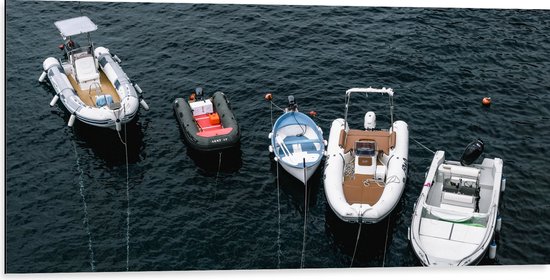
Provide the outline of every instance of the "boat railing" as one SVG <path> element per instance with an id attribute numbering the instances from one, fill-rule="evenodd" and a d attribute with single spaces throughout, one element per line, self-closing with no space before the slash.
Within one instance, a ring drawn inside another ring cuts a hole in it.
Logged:
<path id="1" fill-rule="evenodd" d="M 474 252 L 469 255 L 461 260 L 458 265 L 463 265 L 463 264 L 471 259 L 479 250 L 480 248 L 483 252 L 487 248 L 483 248 L 489 245 L 488 240 L 488 239 L 492 237 L 492 236 L 491 232 L 494 230 L 495 224 L 493 223 L 490 228 L 488 228 L 483 239 L 478 246 Z M 497 213 L 497 206 L 496 204 L 492 206 L 490 211 L 487 215 L 487 221 L 489 221 L 489 219 L 494 219 L 494 218 Z"/>
<path id="2" fill-rule="evenodd" d="M 423 205 L 422 217 L 430 218 L 434 218 L 440 220 L 451 222 L 460 223 L 464 223 L 468 222 L 474 224 L 482 226 L 486 226 L 488 221 L 489 213 L 477 213 L 475 212 L 471 213 L 467 213 L 451 209 L 446 209 L 431 205 L 427 204 Z"/>

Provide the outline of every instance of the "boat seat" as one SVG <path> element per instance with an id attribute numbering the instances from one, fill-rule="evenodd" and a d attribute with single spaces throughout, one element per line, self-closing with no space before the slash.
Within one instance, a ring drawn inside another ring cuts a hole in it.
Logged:
<path id="1" fill-rule="evenodd" d="M 75 66 L 75 70 L 77 75 L 78 81 L 80 83 L 97 80 L 99 80 L 100 75 L 96 67 L 95 60 L 92 55 L 88 55 L 78 59 L 74 61 Z"/>
<path id="2" fill-rule="evenodd" d="M 442 192 L 441 204 L 440 207 L 444 209 L 455 210 L 455 211 L 472 213 L 475 209 L 475 205 L 476 201 L 474 196 L 454 193 L 448 192 Z"/>

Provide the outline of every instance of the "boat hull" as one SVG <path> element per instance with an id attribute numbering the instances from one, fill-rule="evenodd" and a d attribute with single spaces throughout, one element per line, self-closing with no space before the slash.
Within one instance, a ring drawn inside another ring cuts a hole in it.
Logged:
<path id="1" fill-rule="evenodd" d="M 114 107 L 106 106 L 93 106 L 85 103 L 77 93 L 77 91 L 73 86 L 62 64 L 56 59 L 51 57 L 46 59 L 43 64 L 44 71 L 56 93 L 54 99 L 50 105 L 55 105 L 55 101 L 59 100 L 71 115 L 74 115 L 76 119 L 89 125 L 105 128 L 115 128 L 132 120 L 137 114 L 139 107 L 139 98 L 133 86 L 118 64 L 112 58 L 107 49 L 100 47 L 96 49 L 95 58 L 98 62 L 102 74 L 106 75 L 111 85 L 115 88 L 118 99 L 120 99 L 119 106 Z"/>
<path id="2" fill-rule="evenodd" d="M 395 146 L 389 150 L 387 170 L 385 176 L 385 187 L 379 199 L 374 204 L 356 203 L 349 203 L 346 198 L 343 187 L 346 161 L 346 155 L 343 147 L 339 144 L 342 131 L 349 131 L 348 124 L 342 119 L 337 119 L 332 122 L 327 149 L 327 158 L 325 163 L 324 178 L 325 192 L 329 205 L 333 211 L 341 220 L 352 223 L 378 223 L 390 214 L 393 209 L 397 206 L 405 187 L 408 167 L 408 127 L 406 123 L 402 121 L 395 121 L 392 128 L 389 133 L 395 132 Z"/>
<path id="3" fill-rule="evenodd" d="M 502 181 L 502 160 L 498 158 L 492 159 L 484 159 L 482 163 L 470 166 L 463 166 L 458 162 L 446 161 L 444 151 L 437 151 L 434 156 L 420 195 L 414 206 L 414 210 L 409 231 L 409 240 L 415 254 L 423 266 L 441 266 L 445 267 L 475 265 L 482 260 L 494 239 Z M 467 186 L 456 185 L 457 190 L 449 189 L 446 184 L 451 180 L 445 182 L 448 172 L 450 178 L 458 178 L 461 183 L 472 178 L 476 179 L 474 187 L 479 189 L 470 196 Z"/>
<path id="4" fill-rule="evenodd" d="M 231 109 L 229 102 L 223 92 L 216 92 L 212 97 L 212 102 L 220 118 L 220 122 L 224 128 L 232 128 L 229 133 L 221 135 L 214 135 L 206 137 L 199 135 L 199 129 L 193 117 L 193 112 L 188 102 L 182 98 L 176 98 L 173 104 L 173 107 L 175 115 L 187 144 L 198 151 L 216 151 L 231 148 L 237 146 L 240 142 L 240 128 L 236 119 Z"/>

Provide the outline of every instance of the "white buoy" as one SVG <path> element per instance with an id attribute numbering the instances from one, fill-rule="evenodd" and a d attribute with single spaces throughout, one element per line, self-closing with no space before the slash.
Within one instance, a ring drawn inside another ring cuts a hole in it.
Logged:
<path id="1" fill-rule="evenodd" d="M 116 129 L 117 131 L 121 131 L 121 123 L 119 119 L 117 119 L 115 123 Z"/>
<path id="2" fill-rule="evenodd" d="M 506 182 L 506 178 L 503 178 L 501 182 L 501 192 L 504 192 L 505 190 Z"/>
<path id="3" fill-rule="evenodd" d="M 490 245 L 489 250 L 489 259 L 493 260 L 497 257 L 496 256 L 497 245 L 495 240 L 494 239 Z"/>
<path id="4" fill-rule="evenodd" d="M 44 80 L 47 74 L 44 70 L 38 80 L 41 84 Z"/>
<path id="5" fill-rule="evenodd" d="M 140 100 L 140 105 L 147 111 L 149 110 L 149 106 L 148 105 L 143 98 Z"/>
<path id="6" fill-rule="evenodd" d="M 276 157 L 274 157 L 274 159 L 277 163 L 278 162 L 278 158 Z"/>
<path id="7" fill-rule="evenodd" d="M 113 59 L 117 61 L 119 63 L 121 63 L 121 59 L 115 54 L 114 56 L 113 54 Z"/>
<path id="8" fill-rule="evenodd" d="M 270 144 L 269 147 L 270 148 L 268 148 L 270 153 L 273 153 L 273 148 Z"/>
<path id="9" fill-rule="evenodd" d="M 133 85 L 137 92 L 140 94 L 143 92 L 141 88 L 140 88 L 138 84 L 135 84 Z"/>
<path id="10" fill-rule="evenodd" d="M 502 218 L 499 216 L 501 215 L 497 216 L 495 231 L 496 229 L 496 232 L 500 232 L 502 224 Z"/>
<path id="11" fill-rule="evenodd" d="M 271 131 L 268 135 L 268 138 L 271 139 L 272 139 L 273 134 Z"/>
<path id="12" fill-rule="evenodd" d="M 76 118 L 75 114 L 71 114 L 71 115 L 68 122 L 68 126 L 71 127 L 73 126 Z"/>
<path id="13" fill-rule="evenodd" d="M 412 228 L 408 227 L 407 236 L 407 238 L 410 242 L 411 238 L 410 239 L 411 234 L 410 233 L 411 229 Z"/>
<path id="14" fill-rule="evenodd" d="M 52 107 L 56 104 L 59 98 L 59 95 L 57 94 L 55 95 L 54 96 L 52 100 L 51 99 L 50 106 Z"/>

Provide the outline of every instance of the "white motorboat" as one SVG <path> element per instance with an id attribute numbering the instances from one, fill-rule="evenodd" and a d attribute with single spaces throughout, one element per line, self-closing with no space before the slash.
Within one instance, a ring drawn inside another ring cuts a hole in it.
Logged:
<path id="1" fill-rule="evenodd" d="M 95 47 L 90 37 L 90 32 L 97 30 L 97 26 L 87 16 L 83 16 L 54 22 L 65 43 L 58 47 L 64 52 L 64 61 L 53 57 L 47 58 L 43 63 L 44 71 L 38 81 L 43 82 L 47 76 L 56 93 L 49 105 L 54 106 L 59 99 L 71 115 L 68 125 L 73 126 L 75 119 L 94 126 L 121 129 L 121 125 L 130 121 L 136 116 L 140 103 L 145 110 L 150 109 L 142 97 L 137 95 L 143 93 L 138 85 L 131 82 L 119 64 L 120 60 L 117 55 L 112 55 L 106 47 Z M 86 34 L 88 43 L 82 47 L 71 37 Z"/>
<path id="2" fill-rule="evenodd" d="M 502 177 L 503 161 L 499 158 L 490 159 L 486 158 L 479 164 L 471 164 L 479 155 L 473 155 L 466 149 L 461 162 L 446 160 L 444 151 L 437 151 L 427 173 L 421 193 L 415 205 L 409 232 L 409 238 L 413 249 L 423 266 L 455 266 L 476 265 L 484 256 L 489 249 L 491 259 L 496 253 L 496 244 L 494 240 L 494 233 L 500 229 L 497 219 L 500 194 L 504 187 L 505 181 Z M 469 145 L 483 147 L 480 140 Z"/>
<path id="3" fill-rule="evenodd" d="M 394 93 L 391 88 L 374 89 L 376 88 L 353 88 L 346 91 L 346 97 L 344 118 L 338 118 L 332 122 L 327 149 L 327 156 L 324 174 L 324 186 L 327 199 L 331 208 L 339 218 L 346 222 L 371 223 L 377 223 L 386 217 L 395 207 L 400 199 L 405 186 L 408 167 L 407 161 L 409 144 L 408 139 L 408 126 L 403 120 L 393 121 L 393 99 Z M 390 127 L 386 129 L 376 129 L 376 114 L 370 111 L 365 114 L 364 130 L 350 129 L 348 125 L 348 111 L 352 94 L 368 94 L 388 94 L 390 105 Z"/>
<path id="4" fill-rule="evenodd" d="M 269 136 L 271 143 L 269 150 L 274 153 L 274 159 L 291 175 L 306 184 L 308 180 L 316 170 L 320 164 L 325 152 L 325 142 L 322 136 L 322 130 L 310 117 L 298 111 L 293 96 L 289 96 L 289 107 L 285 109 L 285 113 L 277 119 Z"/>

